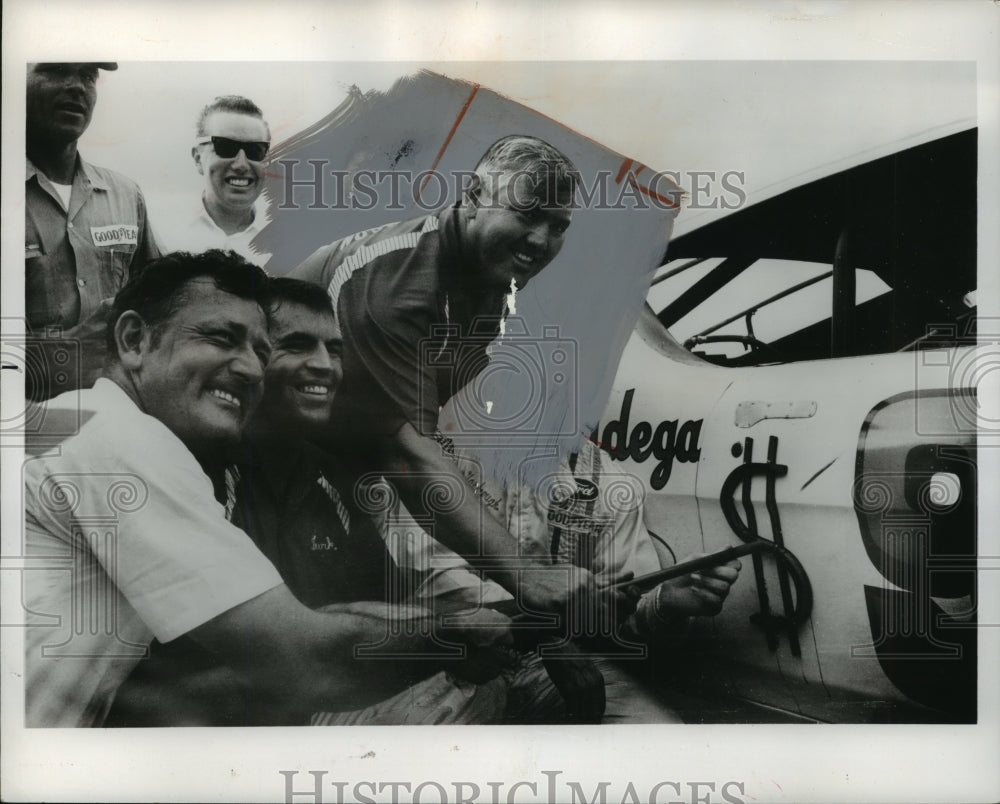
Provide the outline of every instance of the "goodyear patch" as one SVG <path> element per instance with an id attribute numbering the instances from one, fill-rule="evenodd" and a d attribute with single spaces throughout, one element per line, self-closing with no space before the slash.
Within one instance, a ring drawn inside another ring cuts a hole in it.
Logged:
<path id="1" fill-rule="evenodd" d="M 138 229 L 137 225 L 121 224 L 105 226 L 90 227 L 94 246 L 138 245 Z"/>

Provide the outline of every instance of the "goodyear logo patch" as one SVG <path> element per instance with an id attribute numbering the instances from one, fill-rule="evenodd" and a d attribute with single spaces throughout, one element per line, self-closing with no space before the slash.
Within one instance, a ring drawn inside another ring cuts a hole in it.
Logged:
<path id="1" fill-rule="evenodd" d="M 99 246 L 138 245 L 138 226 L 126 224 L 116 224 L 107 226 L 91 227 L 91 232 L 94 245 Z"/>

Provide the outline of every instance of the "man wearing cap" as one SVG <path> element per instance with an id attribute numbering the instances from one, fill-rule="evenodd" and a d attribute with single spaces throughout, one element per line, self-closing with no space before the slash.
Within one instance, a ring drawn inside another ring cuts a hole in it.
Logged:
<path id="1" fill-rule="evenodd" d="M 191 152 L 196 168 L 203 178 L 203 192 L 194 216 L 175 232 L 165 234 L 164 239 L 170 248 L 197 253 L 212 248 L 235 251 L 249 261 L 263 267 L 270 256 L 252 248 L 251 242 L 267 222 L 266 204 L 260 199 L 266 155 L 270 145 L 270 131 L 261 109 L 252 101 L 240 95 L 220 96 L 202 109 L 197 122 L 196 137 Z"/>
<path id="2" fill-rule="evenodd" d="M 138 186 L 126 177 L 82 160 L 76 143 L 89 126 L 96 101 L 99 70 L 117 70 L 117 62 L 100 63 L 29 63 L 27 70 L 26 116 L 25 255 L 25 313 L 31 336 L 40 336 L 47 330 L 61 330 L 61 339 L 37 337 L 30 342 L 41 359 L 42 374 L 29 372 L 28 396 L 43 399 L 72 388 L 89 387 L 100 373 L 104 355 L 104 328 L 111 301 L 133 271 L 159 254 L 149 226 L 144 198 Z M 71 352 L 68 363 L 53 359 L 69 338 L 79 344 L 79 360 Z"/>

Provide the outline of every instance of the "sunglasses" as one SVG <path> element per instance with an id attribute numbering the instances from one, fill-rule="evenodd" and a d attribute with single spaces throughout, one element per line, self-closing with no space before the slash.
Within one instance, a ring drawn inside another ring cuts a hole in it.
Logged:
<path id="1" fill-rule="evenodd" d="M 228 159 L 236 157 L 241 150 L 245 153 L 247 159 L 251 161 L 264 161 L 270 146 L 270 142 L 249 142 L 218 136 L 198 138 L 195 145 L 211 144 L 216 154 L 221 158 Z"/>

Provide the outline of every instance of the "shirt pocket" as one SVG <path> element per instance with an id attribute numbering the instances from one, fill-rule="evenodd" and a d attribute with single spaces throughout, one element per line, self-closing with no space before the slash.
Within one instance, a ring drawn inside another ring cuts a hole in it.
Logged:
<path id="1" fill-rule="evenodd" d="M 113 298 L 128 280 L 130 273 L 130 268 L 136 248 L 134 245 L 118 245 L 101 249 L 101 262 L 102 268 L 99 278 L 100 286 L 99 299 Z"/>

